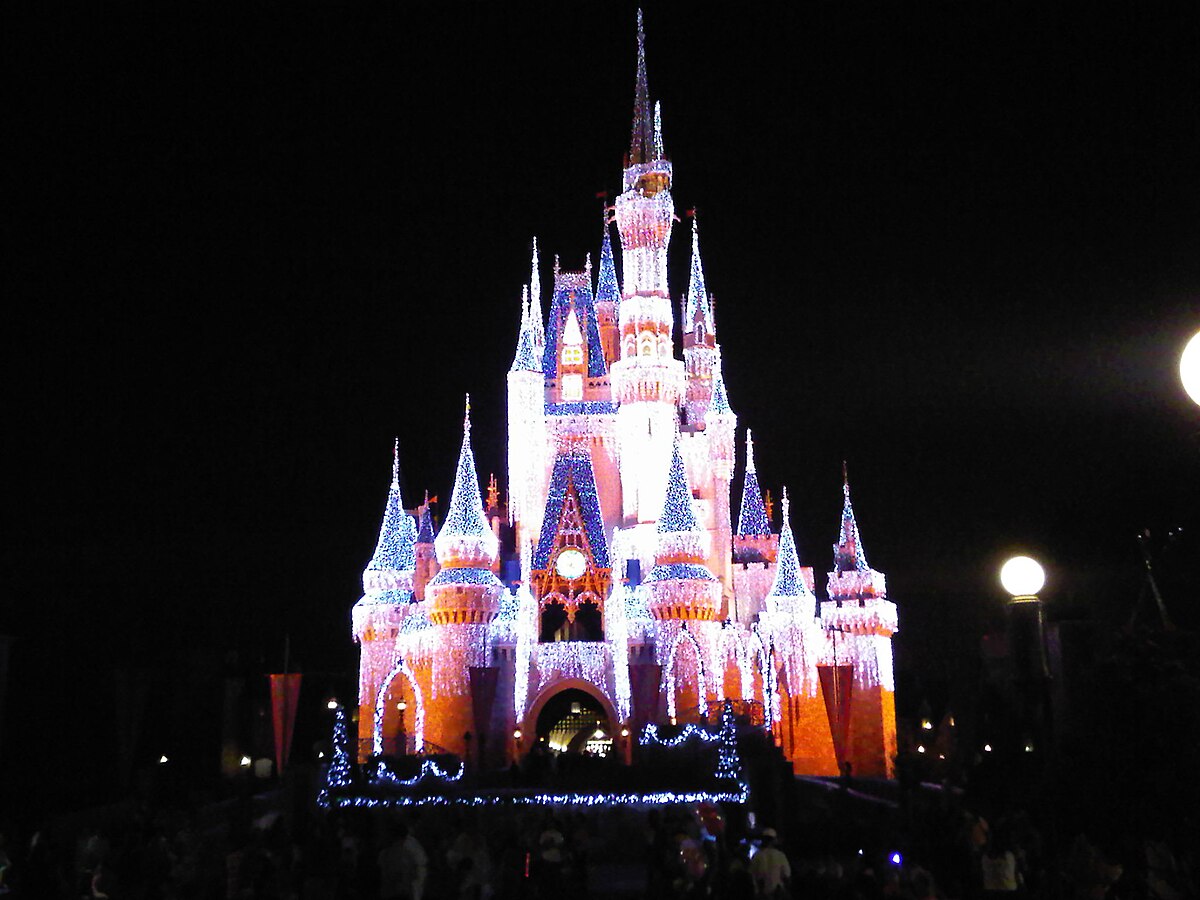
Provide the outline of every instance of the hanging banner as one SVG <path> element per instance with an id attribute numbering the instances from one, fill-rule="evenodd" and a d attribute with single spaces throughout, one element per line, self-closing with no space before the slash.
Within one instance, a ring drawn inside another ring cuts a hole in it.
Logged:
<path id="1" fill-rule="evenodd" d="M 276 770 L 281 775 L 288 761 L 294 729 L 302 676 L 298 673 L 290 674 L 269 674 L 271 698 Z"/>
<path id="2" fill-rule="evenodd" d="M 837 762 L 840 769 L 847 757 L 851 698 L 853 687 L 853 667 L 849 665 L 817 666 L 826 710 L 830 726 Z"/>

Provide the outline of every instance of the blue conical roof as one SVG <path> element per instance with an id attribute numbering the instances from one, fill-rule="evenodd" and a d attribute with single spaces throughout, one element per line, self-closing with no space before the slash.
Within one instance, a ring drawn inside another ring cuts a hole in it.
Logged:
<path id="1" fill-rule="evenodd" d="M 678 440 L 674 444 L 663 509 L 657 524 L 658 533 L 690 531 L 700 531 L 693 504 L 691 490 L 689 486 Z"/>
<path id="2" fill-rule="evenodd" d="M 609 227 L 606 220 L 604 228 L 601 251 L 599 274 L 595 302 L 610 302 L 614 304 L 614 309 L 619 307 L 620 293 L 611 243 Z"/>
<path id="3" fill-rule="evenodd" d="M 844 502 L 841 520 L 841 529 L 839 541 L 834 547 L 835 569 L 840 572 L 856 571 L 865 571 L 869 569 L 850 498 L 848 479 L 844 472 L 844 482 L 843 486 Z"/>
<path id="4" fill-rule="evenodd" d="M 415 566 L 415 553 L 414 546 L 416 531 L 414 520 L 404 510 L 399 484 L 398 440 L 394 447 L 393 474 L 375 551 L 365 571 L 412 571 Z"/>
<path id="5" fill-rule="evenodd" d="M 785 488 L 783 492 L 782 501 L 783 518 L 778 551 L 776 574 L 769 595 L 780 597 L 810 597 L 812 594 L 802 576 L 798 554 L 790 524 L 790 502 Z"/>
<path id="6" fill-rule="evenodd" d="M 757 478 L 753 452 L 753 442 L 751 432 L 747 428 L 747 459 L 743 492 L 738 521 L 737 534 L 742 537 L 769 536 L 771 532 L 763 501 L 762 493 Z"/>
<path id="7" fill-rule="evenodd" d="M 692 226 L 692 247 L 691 268 L 688 291 L 684 313 L 685 320 L 682 324 L 683 330 L 690 330 L 698 311 L 702 317 L 705 327 L 710 334 L 714 332 L 713 319 L 706 289 L 702 262 L 699 249 L 697 220 L 693 215 Z"/>
<path id="8" fill-rule="evenodd" d="M 728 415 L 732 413 L 721 368 L 718 366 L 714 374 L 712 395 L 709 407 L 709 413 L 716 415 Z"/>
<path id="9" fill-rule="evenodd" d="M 463 438 L 450 504 L 437 537 L 484 536 L 493 537 L 484 512 L 476 467 L 470 440 L 469 397 L 464 421 Z"/>

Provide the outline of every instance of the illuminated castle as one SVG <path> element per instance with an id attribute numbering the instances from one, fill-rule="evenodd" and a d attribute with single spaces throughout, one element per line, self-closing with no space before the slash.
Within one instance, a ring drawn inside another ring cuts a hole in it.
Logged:
<path id="1" fill-rule="evenodd" d="M 757 479 L 751 436 L 746 432 L 743 490 L 735 529 L 730 499 L 738 441 L 693 219 L 689 289 L 680 304 L 683 359 L 676 356 L 666 254 L 675 218 L 672 164 L 665 158 L 659 109 L 649 101 L 640 15 L 632 139 L 620 194 L 606 219 L 597 273 L 562 271 L 556 263 L 546 319 L 536 243 L 508 385 L 508 501 L 503 505 L 493 480 L 483 501 L 471 446 L 469 404 L 451 502 L 436 536 L 428 504 L 411 513 L 403 507 L 395 466 L 377 549 L 363 576 L 364 595 L 353 610 L 353 633 L 360 644 L 359 755 L 445 750 L 493 766 L 512 762 L 540 742 L 556 750 L 584 748 L 629 759 L 645 724 L 710 720 L 725 698 L 752 721 L 768 727 L 798 773 L 835 774 L 848 761 L 856 774 L 891 775 L 895 741 L 891 639 L 897 628 L 896 606 L 886 598 L 885 579 L 867 565 L 846 484 L 840 533 L 823 603 L 814 594 L 813 570 L 798 560 L 784 491 L 781 531 L 773 534 Z M 617 280 L 610 225 L 618 231 L 624 284 Z"/>

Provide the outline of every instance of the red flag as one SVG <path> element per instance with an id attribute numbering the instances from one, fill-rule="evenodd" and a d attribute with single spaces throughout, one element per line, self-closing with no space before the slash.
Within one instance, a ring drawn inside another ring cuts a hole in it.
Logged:
<path id="1" fill-rule="evenodd" d="M 435 495 L 427 500 L 427 505 L 430 504 L 436 504 L 438 501 L 438 497 Z"/>
<path id="2" fill-rule="evenodd" d="M 817 666 L 835 751 L 835 755 L 840 769 L 848 754 L 848 745 L 851 696 L 853 692 L 853 667 L 848 665 Z"/>
<path id="3" fill-rule="evenodd" d="M 269 674 L 270 684 L 276 765 L 278 773 L 282 773 L 287 763 L 293 735 L 302 674 Z"/>
<path id="4" fill-rule="evenodd" d="M 685 211 L 685 216 L 690 217 L 695 217 L 697 211 L 696 208 L 692 208 Z"/>
<path id="5" fill-rule="evenodd" d="M 607 191 L 596 192 L 595 197 L 598 199 L 607 200 L 609 195 Z"/>

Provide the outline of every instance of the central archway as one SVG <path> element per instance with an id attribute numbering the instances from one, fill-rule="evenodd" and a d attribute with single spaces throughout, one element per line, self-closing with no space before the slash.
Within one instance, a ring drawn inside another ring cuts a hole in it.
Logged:
<path id="1" fill-rule="evenodd" d="M 579 679 L 565 679 L 547 687 L 532 705 L 526 718 L 526 729 L 535 742 L 550 750 L 561 753 L 588 753 L 605 756 L 614 753 L 614 729 L 620 728 L 620 722 L 609 700 L 590 683 Z"/>

